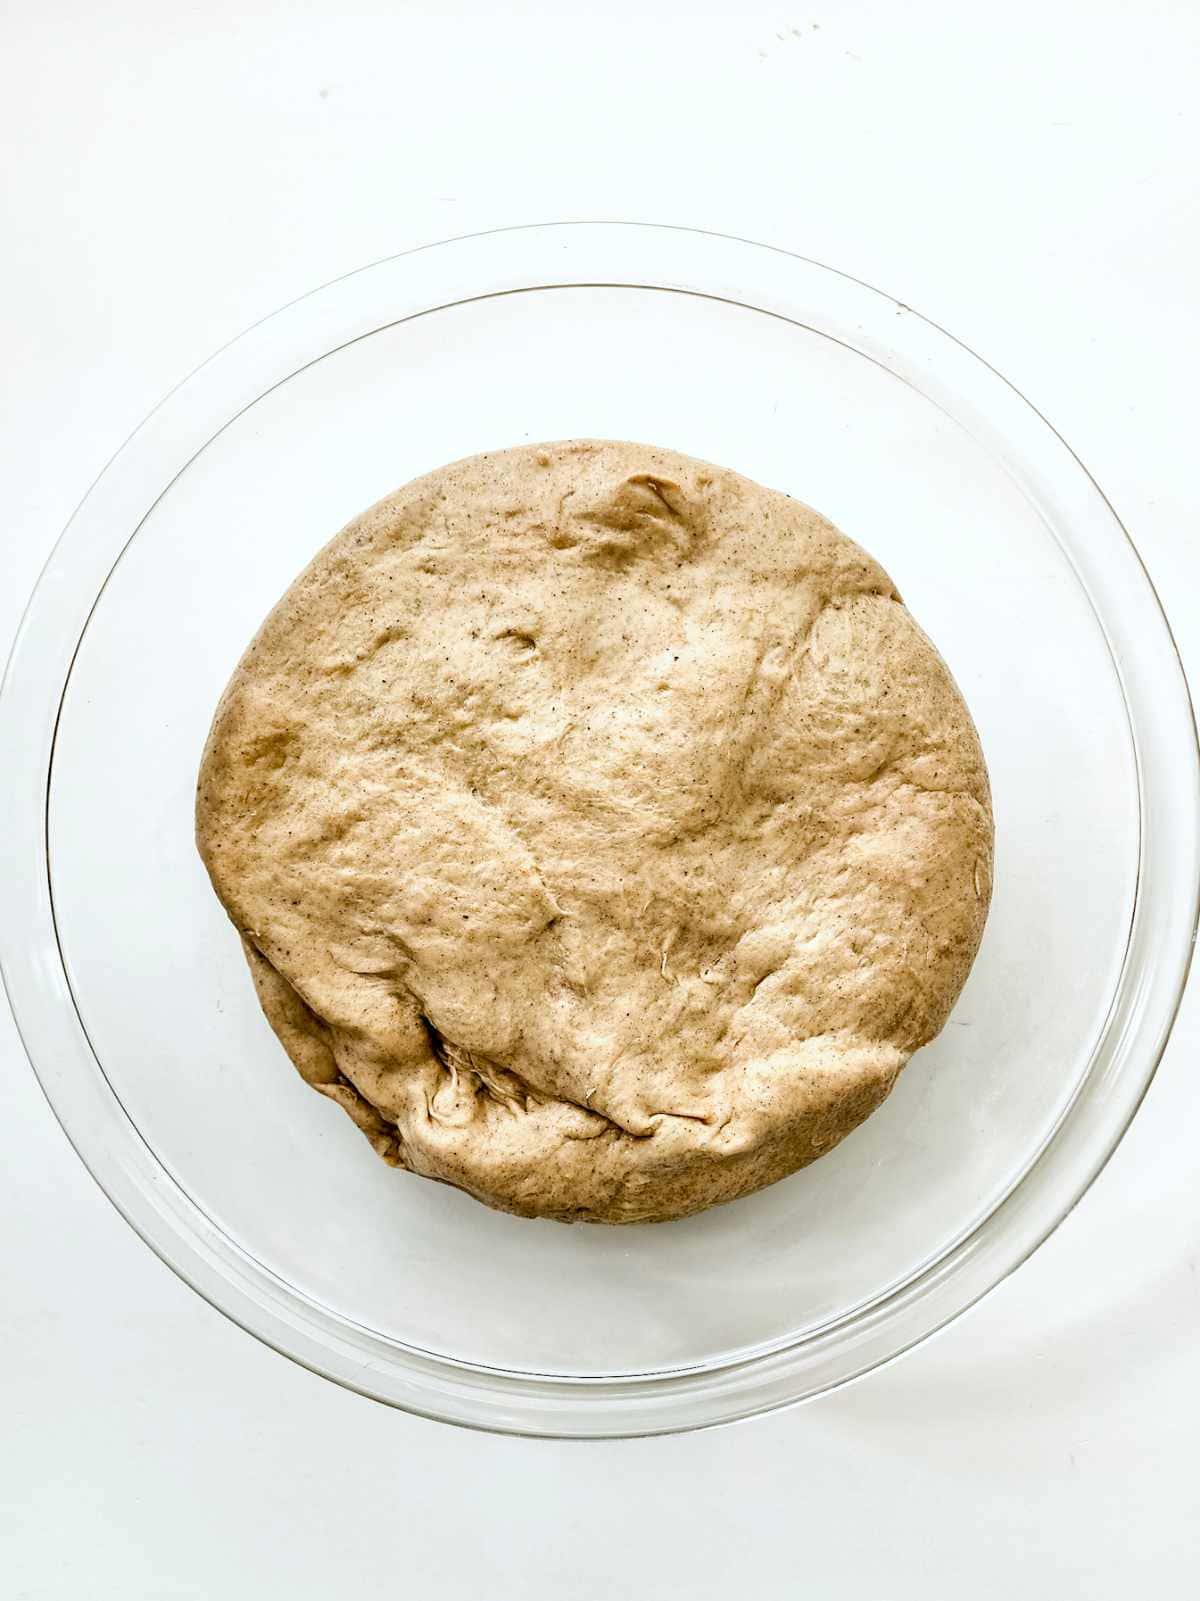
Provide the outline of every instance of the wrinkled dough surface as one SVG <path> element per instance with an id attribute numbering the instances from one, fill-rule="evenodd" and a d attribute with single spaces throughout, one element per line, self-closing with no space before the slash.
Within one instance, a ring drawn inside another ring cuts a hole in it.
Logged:
<path id="1" fill-rule="evenodd" d="M 274 1031 L 307 1082 L 344 1108 L 387 1161 L 461 1187 L 491 1205 L 525 1215 L 618 1222 L 676 1218 L 769 1184 L 827 1151 L 882 1102 L 907 1058 L 940 1031 L 981 940 L 991 884 L 992 824 L 986 772 L 975 730 L 951 676 L 877 564 L 811 509 L 727 471 L 659 448 L 576 440 L 473 457 L 416 480 L 351 523 L 315 559 L 269 616 L 224 693 L 203 757 L 197 796 L 197 841 L 216 890 L 243 939 L 260 1000 Z"/>

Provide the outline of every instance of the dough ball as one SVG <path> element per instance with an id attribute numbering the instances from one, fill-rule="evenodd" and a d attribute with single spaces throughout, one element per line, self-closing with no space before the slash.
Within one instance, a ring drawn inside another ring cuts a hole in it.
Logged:
<path id="1" fill-rule="evenodd" d="M 661 449 L 621 442 L 575 441 L 483 454 L 420 478 L 357 518 L 320 553 L 270 614 L 223 695 L 203 757 L 197 799 L 197 841 L 217 893 L 241 934 L 264 1013 L 305 1081 L 348 1112 L 384 1159 L 519 1215 L 615 1222 L 675 1219 L 770 1184 L 828 1151 L 883 1101 L 908 1057 L 941 1030 L 979 946 L 990 894 L 993 832 L 986 769 L 970 716 L 948 671 L 875 561 L 808 507 L 723 469 Z"/>

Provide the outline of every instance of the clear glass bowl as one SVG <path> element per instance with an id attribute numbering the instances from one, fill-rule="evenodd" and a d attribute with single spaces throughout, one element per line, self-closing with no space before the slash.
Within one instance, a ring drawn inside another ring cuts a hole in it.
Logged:
<path id="1" fill-rule="evenodd" d="M 378 1399 L 459 1424 L 535 1434 L 613 1436 L 697 1427 L 815 1395 L 897 1355 L 961 1312 L 1031 1252 L 1079 1198 L 1129 1123 L 1163 1049 L 1186 975 L 1198 907 L 1197 751 L 1188 695 L 1166 623 L 1134 549 L 1094 482 L 1047 422 L 994 369 L 909 308 L 840 273 L 780 251 L 689 230 L 601 223 L 513 229 L 453 241 L 373 265 L 285 307 L 216 355 L 163 402 L 99 479 L 53 554 L 18 637 L 0 707 L 0 751 L 11 813 L 0 919 L 5 980 L 33 1065 L 75 1148 L 126 1218 L 173 1269 L 244 1328 L 311 1368 Z M 762 1194 L 678 1224 L 615 1229 L 520 1221 L 380 1164 L 344 1115 L 303 1086 L 262 1020 L 237 943 L 192 847 L 192 797 L 199 752 L 220 690 L 260 619 L 313 552 L 350 516 L 417 473 L 478 450 L 585 434 L 655 442 L 727 465 L 813 504 L 880 559 L 952 667 L 978 722 L 994 785 L 998 862 L 993 910 L 977 965 L 942 1038 L 912 1061 L 888 1103 L 829 1157 Z"/>

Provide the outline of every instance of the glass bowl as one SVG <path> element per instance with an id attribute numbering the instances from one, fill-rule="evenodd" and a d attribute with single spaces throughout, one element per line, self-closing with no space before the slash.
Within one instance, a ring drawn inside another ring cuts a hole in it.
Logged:
<path id="1" fill-rule="evenodd" d="M 513 229 L 455 240 L 372 265 L 283 308 L 217 354 L 163 401 L 97 482 L 54 551 L 18 636 L 0 707 L 0 751 L 11 810 L 0 915 L 4 973 L 20 1028 L 46 1094 L 85 1164 L 148 1245 L 214 1305 L 279 1351 L 353 1389 L 427 1416 L 492 1430 L 591 1437 L 675 1431 L 739 1417 L 823 1392 L 899 1354 L 964 1310 L 1030 1253 L 1078 1200 L 1128 1125 L 1162 1052 L 1186 976 L 1198 906 L 1197 749 L 1187 690 L 1165 620 L 1138 556 L 1097 486 L 1055 431 L 992 367 L 905 305 L 818 263 L 728 237 L 643 225 L 580 223 Z M 885 1107 L 824 1160 L 758 1195 L 679 1223 L 618 1229 L 522 1221 L 382 1165 L 342 1113 L 304 1086 L 262 1020 L 234 932 L 214 898 L 192 844 L 192 787 L 216 698 L 261 618 L 316 549 L 352 515 L 419 472 L 482 449 L 583 435 L 650 441 L 723 464 L 811 503 L 880 559 L 954 671 L 978 723 L 993 781 L 997 840 L 995 901 L 977 965 L 941 1038 L 912 1061 Z"/>

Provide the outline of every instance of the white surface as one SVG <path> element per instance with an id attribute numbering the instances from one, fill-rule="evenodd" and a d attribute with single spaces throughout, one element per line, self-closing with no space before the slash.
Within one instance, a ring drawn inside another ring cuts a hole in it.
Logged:
<path id="1" fill-rule="evenodd" d="M 417 241 L 509 221 L 605 214 L 719 227 L 787 245 L 855 272 L 927 312 L 998 364 L 1052 418 L 1100 478 L 1158 580 L 1194 681 L 1200 676 L 1194 453 L 1200 242 L 1191 157 L 1200 136 L 1195 90 L 1200 18 L 1193 5 L 1012 4 L 985 22 L 953 4 L 778 7 L 744 19 L 614 5 L 603 25 L 572 5 L 501 19 L 476 6 L 365 9 L 349 20 L 327 5 L 164 7 L 124 0 L 106 8 L 9 0 L 0 50 L 5 289 L 0 630 L 6 638 L 49 545 L 96 471 L 166 387 L 244 324 L 324 278 Z M 43 1104 L 6 1016 L 0 1024 L 0 1178 L 5 1312 L 0 1332 L 0 1590 L 17 1598 L 302 1598 L 399 1590 L 442 1596 L 715 1596 L 727 1589 L 846 1597 L 1124 1595 L 1135 1581 L 1168 1598 L 1193 1594 L 1200 1505 L 1192 1448 L 1200 1382 L 1200 1202 L 1194 1181 L 1200 993 L 1195 984 L 1148 1103 L 1102 1179 L 1050 1243 L 974 1313 L 902 1363 L 804 1409 L 705 1436 L 604 1446 L 503 1441 L 416 1422 L 333 1388 L 255 1344 L 209 1309 L 153 1259 L 93 1187 Z"/>

